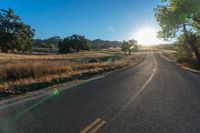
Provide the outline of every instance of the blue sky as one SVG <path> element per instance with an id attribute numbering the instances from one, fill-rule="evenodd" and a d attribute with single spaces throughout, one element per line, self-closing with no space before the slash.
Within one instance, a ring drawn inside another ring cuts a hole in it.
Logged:
<path id="1" fill-rule="evenodd" d="M 137 32 L 143 27 L 150 27 L 155 29 L 159 29 L 157 23 L 154 17 L 153 9 L 159 4 L 160 4 L 160 0 L 0 0 L 0 8 L 6 8 L 10 7 L 14 9 L 17 15 L 21 16 L 22 20 L 23 21 L 30 25 L 36 30 L 36 34 L 35 38 L 46 38 L 52 36 L 58 35 L 62 37 L 65 37 L 75 33 L 86 35 L 85 36 L 90 39 L 97 39 L 95 38 L 114 40 L 123 40 L 132 39 Z"/>

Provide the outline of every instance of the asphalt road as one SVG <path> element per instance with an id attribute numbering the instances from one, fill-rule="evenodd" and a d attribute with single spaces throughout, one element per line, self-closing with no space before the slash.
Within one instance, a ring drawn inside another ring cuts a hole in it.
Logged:
<path id="1" fill-rule="evenodd" d="M 136 66 L 110 74 L 103 78 L 98 79 L 66 89 L 58 93 L 56 91 L 48 96 L 43 97 L 32 100 L 22 102 L 0 109 L 0 133 L 73 133 L 80 132 L 84 133 L 88 132 L 117 133 L 178 133 L 200 133 L 200 76 L 190 73 L 167 61 L 162 58 L 157 54 L 149 54 L 149 55 L 144 62 Z"/>

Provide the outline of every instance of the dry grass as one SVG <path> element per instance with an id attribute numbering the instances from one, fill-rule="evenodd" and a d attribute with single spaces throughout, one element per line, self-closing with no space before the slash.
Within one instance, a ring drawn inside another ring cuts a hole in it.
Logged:
<path id="1" fill-rule="evenodd" d="M 48 82 L 55 79 L 67 77 L 71 77 L 75 75 L 80 75 L 84 73 L 91 72 L 98 72 L 103 71 L 107 69 L 114 70 L 115 68 L 119 68 L 127 65 L 129 63 L 122 61 L 118 61 L 110 63 L 94 63 L 90 64 L 84 63 L 86 64 L 74 63 L 70 62 L 66 63 L 60 62 L 47 62 L 47 61 L 43 63 L 39 63 L 35 62 L 30 66 L 28 64 L 24 64 L 12 65 L 14 64 L 7 65 L 3 65 L 5 66 L 1 69 L 1 73 L 0 76 L 1 80 L 0 89 L 9 89 L 18 87 L 31 84 L 33 83 Z"/>
<path id="2" fill-rule="evenodd" d="M 77 63 L 70 62 L 54 61 L 55 62 L 49 61 L 33 61 L 30 63 L 23 62 L 19 63 L 9 63 L 1 65 L 0 74 L 0 80 L 1 82 L 10 81 L 16 81 L 14 80 L 29 78 L 29 77 L 36 78 L 47 75 L 54 74 L 64 73 L 67 72 L 72 71 L 72 66 L 75 67 L 76 67 Z"/>
<path id="3" fill-rule="evenodd" d="M 121 68 L 128 65 L 132 63 L 138 63 L 143 60 L 145 56 L 140 54 L 134 55 L 130 57 L 126 57 L 116 61 L 106 62 L 88 63 L 84 61 L 80 62 L 74 61 L 70 61 L 65 59 L 61 60 L 56 60 L 59 58 L 74 58 L 78 59 L 84 57 L 95 57 L 95 54 L 98 59 L 101 55 L 103 58 L 106 54 L 97 53 L 99 54 L 91 53 L 81 53 L 79 54 L 64 55 L 36 56 L 29 56 L 31 55 L 25 56 L 19 55 L 15 56 L 10 53 L 7 58 L 5 54 L 1 54 L 5 56 L 0 58 L 6 61 L 0 64 L 1 69 L 0 70 L 0 96 L 14 95 L 17 94 L 24 93 L 27 91 L 31 90 L 31 91 L 36 89 L 45 88 L 44 84 L 52 85 L 56 83 L 57 84 L 71 80 L 94 75 L 113 70 Z M 8 61 L 10 55 L 12 55 L 15 61 Z M 40 60 L 48 57 L 55 60 Z M 35 89 L 30 89 L 32 84 L 34 85 Z M 20 62 L 17 60 L 21 60 Z"/>
<path id="4" fill-rule="evenodd" d="M 162 56 L 166 57 L 167 59 L 171 61 L 176 62 L 177 58 L 176 52 L 162 52 L 162 54 L 161 52 Z"/>
<path id="5" fill-rule="evenodd" d="M 111 53 L 109 52 L 105 53 L 100 51 L 89 51 L 85 52 L 76 53 L 66 54 L 54 54 L 48 55 L 50 54 L 44 55 L 32 55 L 26 54 L 28 55 L 18 54 L 8 54 L 0 53 L 0 62 L 15 61 L 25 61 L 29 60 L 27 61 L 38 60 L 62 60 L 66 59 L 66 60 L 70 59 L 74 59 L 91 58 L 99 58 L 109 56 L 111 56 Z"/>
<path id="6" fill-rule="evenodd" d="M 163 56 L 169 60 L 175 62 L 177 62 L 180 66 L 193 69 L 198 69 L 197 62 L 195 58 L 196 57 L 191 57 L 183 56 L 183 55 L 181 56 L 179 55 L 175 52 L 163 52 L 162 55 Z"/>

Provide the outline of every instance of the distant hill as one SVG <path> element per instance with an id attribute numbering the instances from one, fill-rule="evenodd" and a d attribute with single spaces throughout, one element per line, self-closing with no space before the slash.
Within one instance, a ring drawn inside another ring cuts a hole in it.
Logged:
<path id="1" fill-rule="evenodd" d="M 58 36 L 53 36 L 55 37 L 51 37 L 47 39 L 35 39 L 33 45 L 34 48 L 58 48 L 58 44 L 62 39 Z"/>
<path id="2" fill-rule="evenodd" d="M 90 41 L 92 40 L 88 40 L 88 43 L 91 45 L 92 49 L 105 49 L 113 47 L 113 48 L 120 47 L 122 43 L 122 42 L 117 41 L 113 41 L 105 40 L 98 39 L 94 40 Z"/>
<path id="3" fill-rule="evenodd" d="M 53 36 L 55 37 L 51 37 L 47 39 L 35 39 L 33 44 L 33 48 L 48 48 L 55 49 L 53 48 L 57 49 L 58 48 L 58 44 L 61 40 L 62 42 L 62 38 L 58 36 Z M 122 43 L 123 42 L 115 41 L 103 40 L 99 39 L 91 40 L 87 39 L 88 44 L 93 48 L 91 49 L 105 49 L 113 47 L 112 48 L 120 47 Z"/>

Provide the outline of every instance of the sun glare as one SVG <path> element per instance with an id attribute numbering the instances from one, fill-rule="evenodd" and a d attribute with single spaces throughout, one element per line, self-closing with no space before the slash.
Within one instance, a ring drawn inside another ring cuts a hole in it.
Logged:
<path id="1" fill-rule="evenodd" d="M 155 28 L 149 27 L 145 27 L 143 28 L 142 28 L 135 33 L 134 36 L 134 40 L 135 38 L 138 42 L 138 44 L 144 45 L 146 46 L 153 45 L 161 43 L 161 42 L 157 37 L 157 30 Z"/>

